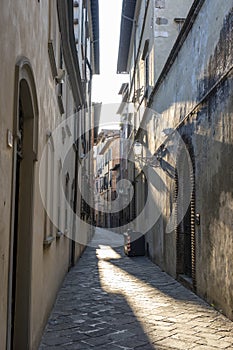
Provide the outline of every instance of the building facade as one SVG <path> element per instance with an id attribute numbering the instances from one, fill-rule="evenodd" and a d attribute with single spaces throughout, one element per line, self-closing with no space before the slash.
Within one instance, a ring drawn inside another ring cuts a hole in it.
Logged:
<path id="1" fill-rule="evenodd" d="M 118 194 L 117 183 L 120 178 L 120 134 L 119 130 L 113 130 L 104 129 L 99 133 L 96 145 L 96 158 L 95 181 L 95 220 L 96 226 L 108 228 L 118 227 L 119 223 L 119 219 L 118 210 L 113 207 Z"/>
<path id="2" fill-rule="evenodd" d="M 2 47 L 0 55 L 2 67 L 1 71 L 0 114 L 0 173 L 1 202 L 0 227 L 0 249 L 1 259 L 0 270 L 2 278 L 0 290 L 1 297 L 0 306 L 0 329 L 1 349 L 37 349 L 41 335 L 56 296 L 57 291 L 69 267 L 77 260 L 83 249 L 82 245 L 70 239 L 72 232 L 68 236 L 66 231 L 76 229 L 72 225 L 72 215 L 68 215 L 69 208 L 76 214 L 80 213 L 80 198 L 77 188 L 77 165 L 80 160 L 81 149 L 80 140 L 75 137 L 80 134 L 80 128 L 85 128 L 85 123 L 91 123 L 91 80 L 93 74 L 98 74 L 99 69 L 98 16 L 98 1 L 23 1 L 19 2 L 4 2 L 0 16 L 0 40 Z M 53 131 L 60 125 L 56 135 L 60 139 L 59 146 L 64 152 L 71 142 L 73 146 L 69 151 L 64 161 L 56 157 L 57 152 Z M 82 140 L 82 147 L 91 147 L 91 133 Z M 47 166 L 40 166 L 44 153 Z M 41 191 L 42 186 L 46 193 L 43 201 Z M 64 191 L 66 200 L 60 200 Z M 68 120 L 70 116 L 74 116 L 71 124 Z M 85 24 L 86 32 L 82 30 Z M 43 180 L 41 184 L 41 173 Z"/>
<path id="3" fill-rule="evenodd" d="M 145 157 L 144 167 L 137 167 L 137 162 L 131 168 L 130 180 L 135 182 L 135 203 L 131 203 L 132 210 L 131 219 L 138 216 L 147 200 L 146 187 L 153 190 L 155 203 L 154 214 L 158 218 L 146 234 L 146 244 L 147 252 L 151 259 L 167 272 L 193 290 L 232 319 L 233 283 L 232 275 L 228 272 L 232 270 L 232 225 L 231 214 L 233 185 L 232 178 L 232 163 L 230 155 L 233 142 L 232 135 L 232 116 L 233 112 L 232 97 L 232 22 L 233 10 L 231 1 L 225 1 L 221 7 L 208 0 L 184 2 L 156 1 L 123 3 L 118 63 L 118 72 L 130 72 L 130 78 L 128 102 L 132 103 L 134 112 L 131 116 L 131 131 L 132 144 L 136 141 L 146 148 L 150 156 Z M 146 170 L 151 163 L 157 179 L 153 188 L 152 179 Z M 123 26 L 127 27 L 128 36 L 122 34 Z M 127 22 L 128 17 L 134 19 Z"/>

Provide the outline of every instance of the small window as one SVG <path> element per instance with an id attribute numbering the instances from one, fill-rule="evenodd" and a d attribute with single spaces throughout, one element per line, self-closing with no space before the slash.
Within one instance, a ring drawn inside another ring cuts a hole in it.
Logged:
<path id="1" fill-rule="evenodd" d="M 174 22 L 177 24 L 178 34 L 180 32 L 186 19 L 184 18 L 174 18 Z"/>
<path id="2" fill-rule="evenodd" d="M 148 96 L 149 78 L 149 73 L 150 75 L 149 68 L 149 40 L 148 38 L 145 42 L 143 51 L 142 55 L 142 59 L 144 62 L 144 93 L 144 97 L 146 97 Z"/>
<path id="3" fill-rule="evenodd" d="M 109 149 L 108 154 L 109 152 L 108 158 L 110 162 L 112 159 L 112 149 Z"/>
<path id="4" fill-rule="evenodd" d="M 146 56 L 147 58 L 149 47 L 149 39 L 145 40 L 145 42 L 144 47 L 142 55 L 142 60 L 145 60 Z"/>
<path id="5" fill-rule="evenodd" d="M 145 60 L 145 93 L 147 89 L 148 91 L 149 83 L 149 56 L 148 54 Z"/>
<path id="6" fill-rule="evenodd" d="M 165 8 L 165 0 L 155 0 L 155 8 L 159 8 L 160 9 Z"/>

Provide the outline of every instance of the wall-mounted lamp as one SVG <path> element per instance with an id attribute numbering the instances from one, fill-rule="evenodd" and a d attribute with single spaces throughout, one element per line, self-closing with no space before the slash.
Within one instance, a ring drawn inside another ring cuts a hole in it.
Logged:
<path id="1" fill-rule="evenodd" d="M 60 69 L 60 67 L 57 71 L 57 76 L 55 78 L 56 83 L 59 84 L 60 84 L 64 83 L 65 71 L 65 69 Z"/>
<path id="2" fill-rule="evenodd" d="M 143 156 L 143 146 L 137 139 L 134 143 L 133 148 L 135 158 L 145 166 L 159 167 L 160 166 L 161 154 L 148 156 Z"/>
<path id="3" fill-rule="evenodd" d="M 141 143 L 140 142 L 136 140 L 134 143 L 133 149 L 135 157 L 142 157 L 142 153 L 143 147 Z"/>

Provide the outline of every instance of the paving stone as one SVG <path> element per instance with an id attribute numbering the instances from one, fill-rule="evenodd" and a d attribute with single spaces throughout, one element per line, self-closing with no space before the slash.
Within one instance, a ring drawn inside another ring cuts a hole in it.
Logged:
<path id="1" fill-rule="evenodd" d="M 138 257 L 130 258 L 124 255 L 123 247 L 111 248 L 102 246 L 97 252 L 94 248 L 88 247 L 74 268 L 70 270 L 57 297 L 56 303 L 46 326 L 39 350 L 84 350 L 88 349 L 103 350 L 167 350 L 171 349 L 200 350 L 233 349 L 233 323 L 189 290 L 163 272 L 146 257 Z M 110 254 L 118 252 L 119 259 Z"/>
<path id="2" fill-rule="evenodd" d="M 169 348 L 177 349 L 182 350 L 180 349 L 188 350 L 192 344 L 191 344 L 188 342 L 173 338 L 169 337 L 167 337 L 167 338 L 161 341 L 159 341 L 154 345 L 158 346 L 171 347 Z"/>
<path id="3" fill-rule="evenodd" d="M 65 344 L 69 342 L 70 341 L 69 337 L 51 336 L 44 339 L 44 345 L 51 346 L 56 346 Z"/>
<path id="4" fill-rule="evenodd" d="M 81 342 L 68 343 L 64 345 L 63 345 L 62 349 L 67 350 L 87 350 L 94 349 L 94 347 L 90 347 L 90 345 L 85 343 L 81 341 Z M 57 346 L 57 350 L 60 350 L 60 345 L 58 348 Z M 50 350 L 50 348 L 48 349 Z"/>
<path id="5" fill-rule="evenodd" d="M 135 349 L 140 350 L 154 350 L 155 348 L 152 344 L 148 344 L 146 345 L 142 345 L 144 346 L 140 345 L 140 346 L 135 348 Z M 156 349 L 158 349 L 157 347 Z"/>
<path id="6" fill-rule="evenodd" d="M 201 345 L 197 345 L 191 350 L 212 350 L 221 349 L 218 347 L 216 348 L 215 346 L 214 348 L 210 346 Z"/>

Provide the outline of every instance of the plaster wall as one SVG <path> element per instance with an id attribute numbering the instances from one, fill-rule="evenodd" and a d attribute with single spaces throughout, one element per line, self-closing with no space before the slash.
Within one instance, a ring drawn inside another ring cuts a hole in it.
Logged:
<path id="1" fill-rule="evenodd" d="M 141 88 L 139 101 L 145 91 L 145 59 L 142 57 L 145 49 L 145 41 L 149 41 L 148 51 L 149 61 L 149 93 L 151 92 L 153 86 L 157 80 L 168 57 L 171 49 L 180 31 L 181 25 L 176 23 L 175 19 L 185 19 L 189 10 L 193 0 L 158 0 L 153 0 L 148 2 L 148 9 L 145 1 L 141 2 L 141 5 L 137 12 L 136 24 L 133 28 L 132 35 L 131 54 L 130 58 L 131 76 L 132 78 L 135 69 L 134 83 L 133 81 L 134 89 L 131 89 L 131 95 Z M 136 69 L 134 63 L 137 56 Z M 140 121 L 141 120 L 136 120 L 136 126 Z"/>
<path id="2" fill-rule="evenodd" d="M 0 59 L 1 65 L 0 69 L 1 77 L 0 108 L 0 184 L 1 191 L 0 208 L 0 266 L 1 282 L 0 293 L 1 297 L 0 304 L 0 330 L 1 348 L 6 349 L 8 281 L 9 267 L 10 228 L 11 218 L 13 149 L 7 145 L 7 130 L 13 133 L 15 114 L 15 69 L 17 61 L 23 56 L 27 58 L 31 65 L 35 80 L 39 111 L 38 144 L 38 160 L 35 164 L 35 191 L 34 198 L 32 243 L 31 306 L 31 324 L 30 349 L 37 349 L 41 334 L 49 313 L 53 304 L 56 293 L 67 271 L 69 263 L 69 240 L 65 237 L 56 240 L 56 230 L 54 226 L 50 232 L 49 227 L 44 225 L 46 215 L 41 201 L 39 185 L 39 172 L 40 160 L 47 137 L 47 131 L 52 130 L 67 116 L 60 113 L 57 100 L 57 88 L 52 75 L 48 53 L 48 42 L 51 33 L 51 16 L 49 2 L 24 0 L 17 2 L 10 0 L 2 4 L 0 18 L 0 40 L 1 44 Z M 74 154 L 69 161 L 67 170 L 70 174 L 71 185 L 74 177 Z M 50 235 L 55 238 L 51 245 L 45 250 L 43 243 L 45 237 Z M 57 30 L 56 35 L 55 58 L 59 58 L 59 33 Z M 71 92 L 67 86 L 66 96 L 70 100 L 68 108 L 73 110 L 73 104 Z M 58 30 L 58 20 L 56 15 L 53 19 Z M 55 175 L 58 171 L 58 164 L 55 164 Z M 64 92 L 66 88 L 64 83 Z"/>
<path id="3" fill-rule="evenodd" d="M 221 3 L 206 0 L 203 5 L 189 33 L 169 71 L 153 97 L 152 109 L 158 112 L 158 116 L 147 121 L 147 128 L 150 133 L 154 130 L 149 147 L 156 150 L 166 139 L 165 133 L 173 130 L 196 105 L 201 102 L 196 110 L 178 129 L 180 133 L 190 138 L 193 146 L 195 162 L 195 181 L 196 213 L 200 214 L 200 225 L 195 226 L 195 248 L 197 293 L 215 305 L 232 319 L 233 282 L 232 277 L 232 249 L 233 245 L 232 236 L 232 168 L 232 118 L 233 110 L 232 99 L 233 93 L 232 86 L 232 23 L 233 17 L 232 1 L 225 1 Z M 156 247 L 163 241 L 164 247 L 163 268 L 176 278 L 176 242 L 175 231 L 167 235 L 159 223 L 154 229 L 155 240 L 152 255 L 155 255 Z M 163 200 L 163 219 L 166 225 L 172 200 L 165 196 Z M 169 196 L 174 182 L 164 174 L 160 176 L 165 183 Z M 173 154 L 166 158 L 172 162 Z M 213 87 L 219 81 L 218 88 Z M 161 256 L 154 259 L 160 260 Z"/>

